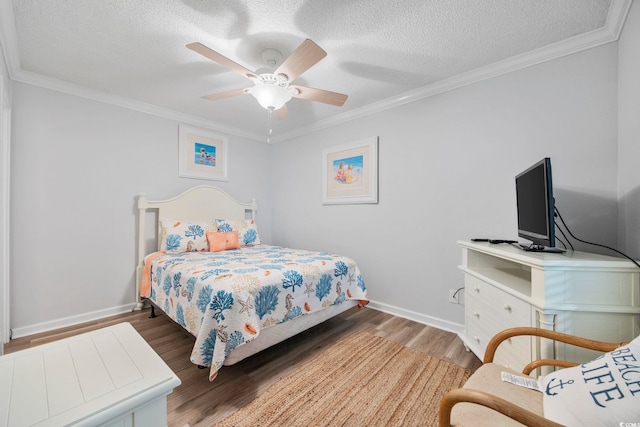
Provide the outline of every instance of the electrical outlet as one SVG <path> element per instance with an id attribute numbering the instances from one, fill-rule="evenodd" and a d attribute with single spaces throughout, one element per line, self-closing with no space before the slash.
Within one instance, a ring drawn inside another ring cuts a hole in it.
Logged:
<path id="1" fill-rule="evenodd" d="M 459 291 L 457 295 L 456 293 L 457 289 L 450 289 L 449 292 L 449 302 L 454 304 L 458 304 L 459 302 L 457 298 L 458 294 L 459 296 Z"/>

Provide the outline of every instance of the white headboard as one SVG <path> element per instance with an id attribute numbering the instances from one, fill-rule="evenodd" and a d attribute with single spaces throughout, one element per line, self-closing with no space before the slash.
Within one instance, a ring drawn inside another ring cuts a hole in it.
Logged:
<path id="1" fill-rule="evenodd" d="M 255 219 L 257 204 L 254 198 L 250 203 L 241 203 L 219 188 L 214 186 L 206 185 L 200 185 L 191 188 L 170 199 L 155 201 L 148 200 L 144 193 L 140 194 L 137 199 L 138 221 L 138 239 L 136 294 L 139 302 L 137 308 L 142 308 L 142 304 L 139 300 L 139 288 L 142 275 L 144 259 L 146 255 L 146 242 L 149 237 L 153 237 L 157 239 L 160 234 L 160 219 L 167 218 L 186 222 L 209 221 L 216 219 L 245 219 L 248 211 L 251 219 Z M 146 225 L 146 216 L 147 210 L 157 209 L 158 215 L 158 221 L 154 236 L 148 236 Z M 158 248 L 161 243 L 158 238 Z"/>

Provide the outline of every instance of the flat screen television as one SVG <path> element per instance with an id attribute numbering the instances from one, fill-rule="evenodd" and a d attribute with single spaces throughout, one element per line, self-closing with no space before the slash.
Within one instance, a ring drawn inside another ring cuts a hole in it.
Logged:
<path id="1" fill-rule="evenodd" d="M 521 245 L 524 250 L 545 251 L 559 251 L 551 249 L 555 247 L 554 205 L 551 164 L 550 158 L 544 158 L 516 176 L 515 180 L 516 186 L 518 236 L 531 241 L 531 246 Z"/>

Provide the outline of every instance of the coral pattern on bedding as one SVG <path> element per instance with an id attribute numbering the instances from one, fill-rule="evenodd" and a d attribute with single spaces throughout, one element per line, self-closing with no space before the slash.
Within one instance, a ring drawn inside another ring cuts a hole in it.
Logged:
<path id="1" fill-rule="evenodd" d="M 356 263 L 349 258 L 325 253 L 263 245 L 257 245 L 219 252 L 193 252 L 166 254 L 154 258 L 151 264 L 151 288 L 149 298 L 172 318 L 197 338 L 190 359 L 193 363 L 210 367 L 209 379 L 213 380 L 231 350 L 256 338 L 262 329 L 349 300 L 367 301 L 365 285 Z"/>

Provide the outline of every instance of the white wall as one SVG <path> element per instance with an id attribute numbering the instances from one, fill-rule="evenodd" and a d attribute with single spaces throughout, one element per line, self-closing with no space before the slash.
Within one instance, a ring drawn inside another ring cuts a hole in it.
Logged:
<path id="1" fill-rule="evenodd" d="M 619 185 L 620 207 L 620 240 L 628 254 L 640 259 L 640 78 L 640 56 L 638 52 L 640 45 L 640 4 L 636 1 L 631 7 L 619 41 Z"/>
<path id="2" fill-rule="evenodd" d="M 340 253 L 354 258 L 360 266 L 371 298 L 383 309 L 454 329 L 463 323 L 463 307 L 447 303 L 449 290 L 463 286 L 463 276 L 457 269 L 462 257 L 455 240 L 475 237 L 517 238 L 514 178 L 516 174 L 547 155 L 552 158 L 557 203 L 576 235 L 603 243 L 616 244 L 617 194 L 617 45 L 613 43 L 445 93 L 273 146 L 273 234 L 275 243 Z M 372 135 L 379 136 L 379 205 L 322 206 L 321 201 L 321 161 L 323 148 Z"/>
<path id="3" fill-rule="evenodd" d="M 617 245 L 618 189 L 626 202 L 629 194 L 637 198 L 619 214 L 633 238 L 624 240 L 628 249 L 638 242 L 638 172 L 633 156 L 637 160 L 637 94 L 618 98 L 618 43 L 614 43 L 464 87 L 273 146 L 232 137 L 230 141 L 229 183 L 215 183 L 240 200 L 258 198 L 260 237 L 269 243 L 340 253 L 356 259 L 377 307 L 454 330 L 463 323 L 463 307 L 447 303 L 448 289 L 462 287 L 462 275 L 457 269 L 461 253 L 454 241 L 474 237 L 516 238 L 514 175 L 546 155 L 552 158 L 557 203 L 575 234 L 600 243 Z M 25 331 L 42 323 L 126 306 L 134 302 L 135 232 L 134 196 L 144 191 L 152 198 L 165 198 L 198 183 L 210 182 L 177 178 L 177 122 L 24 84 L 14 83 L 12 175 L 11 327 Z M 372 135 L 379 136 L 380 203 L 375 205 L 321 205 L 321 161 L 323 148 Z M 620 43 L 620 85 L 633 86 L 639 63 L 632 56 L 631 39 L 637 40 L 638 10 L 633 10 Z M 621 153 L 617 153 L 618 108 L 620 113 Z M 113 268 L 102 267 L 105 258 Z"/>
<path id="4" fill-rule="evenodd" d="M 11 327 L 16 331 L 28 332 L 41 323 L 107 310 L 120 307 L 127 308 L 135 301 L 135 197 L 142 191 L 151 199 L 165 199 L 197 184 L 218 185 L 239 200 L 248 201 L 254 196 L 259 204 L 258 221 L 261 238 L 267 242 L 271 240 L 271 203 L 267 144 L 234 138 L 229 139 L 228 183 L 178 178 L 178 123 L 138 112 L 21 83 L 14 83 L 11 207 Z"/>
<path id="5" fill-rule="evenodd" d="M 3 344 L 9 340 L 9 316 L 8 312 L 9 294 L 9 210 L 10 154 L 10 118 L 11 96 L 8 71 L 1 51 L 2 47 L 0 45 L 0 355 L 3 355 Z"/>

